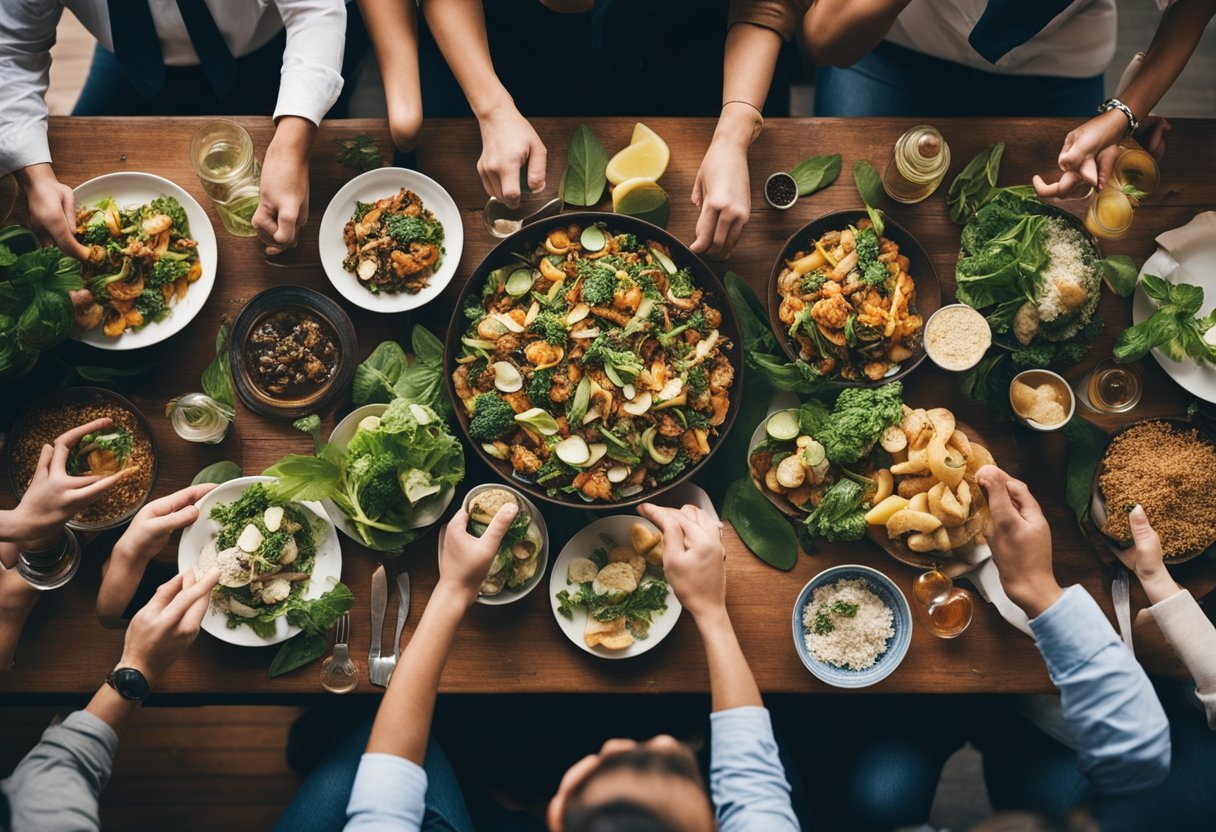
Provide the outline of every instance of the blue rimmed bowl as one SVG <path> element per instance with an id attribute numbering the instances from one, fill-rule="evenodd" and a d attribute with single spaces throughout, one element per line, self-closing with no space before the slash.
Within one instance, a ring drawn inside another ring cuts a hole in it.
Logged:
<path id="1" fill-rule="evenodd" d="M 861 688 L 875 684 L 890 675 L 901 663 L 908 651 L 911 641 L 912 617 L 908 603 L 902 592 L 890 578 L 875 569 L 860 565 L 840 565 L 826 570 L 813 577 L 803 588 L 794 605 L 792 619 L 792 634 L 796 650 L 806 668 L 817 678 L 830 685 L 841 688 Z M 854 670 L 825 663 L 813 657 L 805 645 L 804 610 L 817 588 L 843 579 L 860 579 L 892 612 L 894 633 L 888 640 L 886 649 L 868 669 Z"/>

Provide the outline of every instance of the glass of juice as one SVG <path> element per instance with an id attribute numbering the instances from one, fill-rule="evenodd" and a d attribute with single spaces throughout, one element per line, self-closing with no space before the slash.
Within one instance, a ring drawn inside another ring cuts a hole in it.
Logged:
<path id="1" fill-rule="evenodd" d="M 1141 399 L 1143 385 L 1138 365 L 1118 363 L 1112 357 L 1099 363 L 1074 390 L 1080 403 L 1093 411 L 1103 413 L 1122 413 L 1133 409 Z"/>
<path id="2" fill-rule="evenodd" d="M 256 236 L 251 221 L 259 202 L 260 164 L 254 155 L 252 139 L 244 128 L 232 121 L 220 119 L 208 122 L 197 130 L 190 144 L 190 160 L 203 188 L 215 203 L 225 228 L 235 236 Z"/>
<path id="3" fill-rule="evenodd" d="M 1124 237 L 1132 224 L 1133 206 L 1129 195 L 1119 188 L 1108 186 L 1094 196 L 1090 203 L 1084 225 L 1089 232 L 1100 239 L 1115 240 Z"/>
<path id="4" fill-rule="evenodd" d="M 1129 195 L 1135 206 L 1142 199 L 1152 194 L 1159 185 L 1160 173 L 1157 160 L 1132 138 L 1123 144 L 1114 164 L 1112 175 L 1115 187 Z"/>

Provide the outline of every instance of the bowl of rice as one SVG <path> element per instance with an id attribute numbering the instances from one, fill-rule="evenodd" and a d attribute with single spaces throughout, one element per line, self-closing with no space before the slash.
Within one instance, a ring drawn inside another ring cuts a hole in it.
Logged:
<path id="1" fill-rule="evenodd" d="M 900 665 L 910 646 L 912 617 L 906 598 L 893 581 L 877 570 L 862 565 L 840 565 L 819 573 L 804 586 L 794 606 L 792 618 L 793 641 L 801 661 L 815 677 L 832 686 L 843 688 L 860 688 L 872 685 L 887 677 Z"/>

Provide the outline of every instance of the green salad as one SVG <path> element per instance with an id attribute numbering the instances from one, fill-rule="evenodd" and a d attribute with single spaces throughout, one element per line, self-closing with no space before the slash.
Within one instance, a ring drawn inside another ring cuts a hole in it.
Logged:
<path id="1" fill-rule="evenodd" d="M 220 524 L 219 534 L 200 551 L 196 574 L 201 575 L 218 566 L 222 576 L 212 595 L 212 608 L 225 614 L 230 628 L 246 625 L 262 638 L 275 633 L 275 619 L 304 604 L 301 597 L 311 578 L 317 551 L 317 529 L 310 511 L 298 503 L 277 498 L 266 485 L 259 483 L 251 486 L 234 502 L 213 506 L 209 518 Z"/>

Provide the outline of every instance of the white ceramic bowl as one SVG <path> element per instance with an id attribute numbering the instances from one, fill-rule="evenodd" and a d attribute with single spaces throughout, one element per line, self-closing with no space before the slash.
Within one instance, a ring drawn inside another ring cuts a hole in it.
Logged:
<path id="1" fill-rule="evenodd" d="M 218 253 L 214 229 L 206 212 L 198 202 L 180 186 L 162 177 L 142 172 L 118 172 L 103 175 L 87 181 L 76 187 L 73 191 L 78 208 L 92 206 L 110 196 L 122 208 L 145 204 L 160 196 L 171 196 L 177 199 L 186 213 L 191 235 L 198 243 L 197 250 L 202 270 L 200 278 L 189 287 L 186 297 L 170 306 L 171 313 L 161 321 L 149 323 L 137 331 L 129 331 L 115 339 L 104 335 L 100 326 L 85 332 L 75 331 L 71 338 L 101 349 L 118 351 L 138 349 L 160 343 L 180 331 L 196 317 L 205 305 L 215 283 Z"/>
<path id="2" fill-rule="evenodd" d="M 1012 384 L 1020 380 L 1027 384 L 1026 377 L 1047 375 L 1053 378 L 1062 385 L 1068 392 L 1068 400 L 1065 418 L 1060 422 L 1049 425 L 1032 420 L 1021 415 L 1012 405 L 1012 396 L 1010 391 L 1010 405 L 1015 419 L 1022 424 L 1034 430 L 1042 432 L 1053 432 L 1063 429 L 1073 417 L 1076 407 L 1076 396 L 1070 384 L 1059 374 L 1048 370 L 1040 369 L 1032 369 L 1019 372 L 1010 382 L 1010 388 L 1012 392 Z"/>
<path id="3" fill-rule="evenodd" d="M 194 568 L 203 547 L 217 536 L 222 527 L 208 516 L 215 505 L 234 501 L 254 483 L 274 483 L 276 478 L 263 476 L 238 477 L 217 486 L 197 503 L 200 514 L 199 519 L 183 530 L 178 550 L 178 568 L 180 574 Z M 317 516 L 316 546 L 317 550 L 311 578 L 302 596 L 308 600 L 319 598 L 341 579 L 342 559 L 340 544 L 332 523 L 328 519 L 321 504 L 314 501 L 301 501 L 302 505 Z M 226 615 L 209 609 L 202 623 L 202 629 L 222 641 L 239 646 L 259 647 L 280 643 L 300 632 L 300 628 L 289 624 L 285 615 L 275 620 L 275 634 L 264 639 L 245 626 L 228 628 Z"/>
<path id="4" fill-rule="evenodd" d="M 522 586 L 516 589 L 505 588 L 495 596 L 478 595 L 476 602 L 483 605 L 496 606 L 514 603 L 529 594 L 541 582 L 548 564 L 549 552 L 549 534 L 543 517 L 535 504 L 519 491 L 508 486 L 495 484 L 484 484 L 473 487 L 466 496 L 463 504 L 466 510 L 471 499 L 482 491 L 489 489 L 502 489 L 511 493 L 520 503 L 524 510 L 528 512 L 541 537 L 541 541 L 536 570 L 531 578 Z M 446 526 L 441 532 L 439 544 L 439 556 L 442 561 L 443 540 L 446 532 Z"/>
<path id="5" fill-rule="evenodd" d="M 354 305 L 374 312 L 395 313 L 420 307 L 439 296 L 455 274 L 462 254 L 464 237 L 461 215 L 453 199 L 443 187 L 425 175 L 405 168 L 385 167 L 366 172 L 347 182 L 335 195 L 326 208 L 319 227 L 319 253 L 326 275 L 340 294 Z M 403 187 L 417 194 L 444 228 L 443 256 L 439 268 L 430 278 L 426 287 L 417 293 L 372 293 L 365 288 L 354 274 L 345 270 L 341 264 L 346 255 L 346 246 L 343 240 L 343 228 L 353 215 L 357 202 L 371 203 L 394 195 Z"/>

